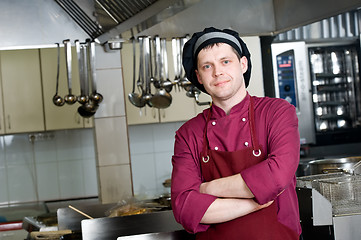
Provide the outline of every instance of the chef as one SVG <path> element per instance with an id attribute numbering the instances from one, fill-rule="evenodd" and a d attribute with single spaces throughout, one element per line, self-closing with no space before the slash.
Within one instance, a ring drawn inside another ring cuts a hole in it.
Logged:
<path id="1" fill-rule="evenodd" d="M 212 106 L 188 121 L 176 132 L 174 152 L 172 159 L 173 164 L 171 194 L 172 206 L 175 218 L 188 232 L 195 233 L 197 239 L 235 239 L 280 240 L 299 239 L 301 231 L 299 219 L 298 203 L 295 189 L 296 181 L 295 173 L 299 162 L 299 151 L 300 147 L 297 116 L 294 106 L 282 99 L 251 96 L 246 89 L 249 84 L 251 72 L 251 63 L 250 54 L 245 43 L 241 40 L 237 32 L 227 29 L 206 28 L 201 32 L 195 33 L 185 45 L 183 51 L 183 65 L 188 79 L 197 87 L 212 98 Z"/>

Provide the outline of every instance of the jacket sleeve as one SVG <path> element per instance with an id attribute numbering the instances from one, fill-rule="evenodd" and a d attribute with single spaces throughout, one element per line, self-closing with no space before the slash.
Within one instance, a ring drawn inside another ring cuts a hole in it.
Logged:
<path id="1" fill-rule="evenodd" d="M 185 130 L 181 128 L 176 134 L 174 152 L 172 159 L 173 171 L 172 169 L 171 194 L 172 208 L 176 221 L 180 223 L 188 232 L 195 233 L 205 231 L 208 229 L 209 225 L 201 224 L 200 222 L 204 214 L 216 197 L 209 195 L 200 193 L 199 188 L 202 181 L 198 153 L 199 137 L 198 139 L 189 132 L 184 134 Z"/>
<path id="2" fill-rule="evenodd" d="M 281 99 L 278 99 L 273 102 L 264 114 L 263 120 L 257 119 L 257 115 L 255 117 L 259 124 L 265 124 L 266 126 L 264 134 L 268 135 L 266 139 L 268 151 L 268 155 L 267 159 L 253 166 L 242 171 L 241 174 L 247 185 L 255 197 L 255 199 L 259 204 L 263 204 L 271 200 L 273 200 L 295 180 L 295 175 L 299 162 L 300 138 L 298 128 L 298 120 L 294 106 Z M 260 139 L 266 137 L 258 135 Z"/>

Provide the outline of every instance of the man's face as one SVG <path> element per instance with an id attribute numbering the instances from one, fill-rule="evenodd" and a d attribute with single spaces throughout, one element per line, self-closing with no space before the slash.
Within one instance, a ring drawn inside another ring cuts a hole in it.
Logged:
<path id="1" fill-rule="evenodd" d="M 205 89 L 210 95 L 214 102 L 225 101 L 234 98 L 239 98 L 243 99 L 246 93 L 245 85 L 243 75 L 243 73 L 247 71 L 247 58 L 243 57 L 239 60 L 237 56 L 230 45 L 223 43 L 221 43 L 210 48 L 206 48 L 201 50 L 198 55 L 197 68 L 196 72 L 199 83 L 203 85 Z"/>

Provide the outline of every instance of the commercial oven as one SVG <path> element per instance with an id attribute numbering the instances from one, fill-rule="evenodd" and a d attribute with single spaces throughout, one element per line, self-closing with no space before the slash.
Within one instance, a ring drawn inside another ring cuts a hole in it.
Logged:
<path id="1" fill-rule="evenodd" d="M 326 42 L 308 43 L 304 41 L 279 43 L 271 44 L 273 68 L 275 85 L 275 95 L 286 100 L 295 106 L 299 120 L 299 127 L 301 139 L 301 144 L 314 144 L 321 145 L 347 143 L 361 141 L 361 128 L 360 124 L 361 114 L 361 100 L 359 62 L 359 53 L 360 46 L 358 38 L 353 40 Z"/>

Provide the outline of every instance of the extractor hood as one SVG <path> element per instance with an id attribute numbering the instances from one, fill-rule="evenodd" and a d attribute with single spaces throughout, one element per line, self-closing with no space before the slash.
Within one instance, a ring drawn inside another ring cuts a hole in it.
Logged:
<path id="1" fill-rule="evenodd" d="M 201 30 L 206 27 L 213 26 L 220 28 L 232 28 L 244 36 L 274 35 L 281 32 L 337 15 L 344 12 L 359 8 L 361 4 L 361 0 L 261 0 L 227 0 L 223 1 L 215 0 L 55 0 L 90 36 L 101 44 L 118 39 L 127 40 L 133 36 L 150 35 L 157 35 L 164 37 L 183 36 Z"/>

